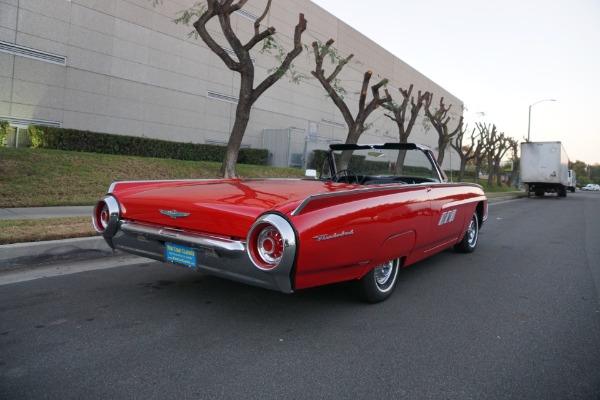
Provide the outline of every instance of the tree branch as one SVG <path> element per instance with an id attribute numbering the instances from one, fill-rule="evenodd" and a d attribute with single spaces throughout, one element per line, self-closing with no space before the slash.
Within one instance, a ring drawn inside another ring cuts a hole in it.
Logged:
<path id="1" fill-rule="evenodd" d="M 264 91 L 274 84 L 277 80 L 287 72 L 292 62 L 303 50 L 301 38 L 302 34 L 306 29 L 307 25 L 307 21 L 305 18 L 303 13 L 299 13 L 299 21 L 295 28 L 294 39 L 294 47 L 287 55 L 277 70 L 270 75 L 257 86 L 252 95 L 252 102 L 256 101 Z"/>
<path id="2" fill-rule="evenodd" d="M 254 26 L 255 35 L 256 37 L 259 33 L 260 24 L 267 14 L 270 9 L 271 3 L 272 0 L 268 0 L 268 2 L 262 15 L 255 21 Z M 273 29 L 274 31 L 274 28 L 270 28 Z"/>

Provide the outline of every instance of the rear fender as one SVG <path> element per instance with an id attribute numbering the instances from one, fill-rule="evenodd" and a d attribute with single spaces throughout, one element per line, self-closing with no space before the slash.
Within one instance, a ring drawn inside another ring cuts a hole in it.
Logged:
<path id="1" fill-rule="evenodd" d="M 377 266 L 394 259 L 403 258 L 407 257 L 413 250 L 416 242 L 416 232 L 412 230 L 396 234 L 387 238 L 380 248 L 375 258 L 370 262 L 362 273 L 361 277 L 368 273 L 369 271 Z"/>

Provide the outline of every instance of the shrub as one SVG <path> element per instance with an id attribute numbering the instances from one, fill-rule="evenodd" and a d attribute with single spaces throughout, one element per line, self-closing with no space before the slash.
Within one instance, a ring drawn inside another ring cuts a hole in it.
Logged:
<path id="1" fill-rule="evenodd" d="M 166 158 L 186 160 L 222 162 L 226 149 L 224 146 L 204 144 L 184 143 L 141 137 L 118 135 L 43 126 L 32 126 L 29 130 L 30 138 L 34 147 L 62 150 L 147 157 Z M 238 157 L 238 163 L 257 165 L 266 165 L 268 158 L 268 150 L 261 149 L 241 148 Z"/>
<path id="2" fill-rule="evenodd" d="M 4 144 L 7 134 L 8 136 L 9 123 L 6 121 L 1 121 L 0 119 L 0 147 L 4 146 Z"/>

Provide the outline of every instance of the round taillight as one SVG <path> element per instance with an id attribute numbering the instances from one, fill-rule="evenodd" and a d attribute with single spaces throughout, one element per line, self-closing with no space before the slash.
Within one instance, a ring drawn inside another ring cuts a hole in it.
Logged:
<path id="1" fill-rule="evenodd" d="M 94 212 L 94 218 L 93 220 L 95 229 L 101 233 L 105 231 L 108 225 L 110 218 L 110 213 L 108 209 L 108 205 L 104 201 L 100 201 L 96 206 Z"/>
<path id="2" fill-rule="evenodd" d="M 117 222 L 119 217 L 119 207 L 117 201 L 111 196 L 106 196 L 95 205 L 93 213 L 93 225 L 96 231 L 106 236 L 111 236 L 115 234 L 117 226 Z"/>
<path id="3" fill-rule="evenodd" d="M 295 234 L 290 224 L 281 216 L 274 214 L 268 214 L 259 218 L 250 230 L 247 241 L 247 251 L 254 265 L 258 268 L 266 271 L 271 270 L 283 263 L 286 265 L 292 263 L 295 256 Z"/>
<path id="4" fill-rule="evenodd" d="M 108 209 L 108 207 L 105 202 L 100 212 L 99 221 L 101 225 L 104 230 L 107 228 L 110 218 L 110 213 Z"/>
<path id="5" fill-rule="evenodd" d="M 259 234 L 257 240 L 257 249 L 260 256 L 266 263 L 276 265 L 280 261 L 284 251 L 284 246 L 283 239 L 280 232 L 272 226 L 269 225 L 262 229 Z"/>

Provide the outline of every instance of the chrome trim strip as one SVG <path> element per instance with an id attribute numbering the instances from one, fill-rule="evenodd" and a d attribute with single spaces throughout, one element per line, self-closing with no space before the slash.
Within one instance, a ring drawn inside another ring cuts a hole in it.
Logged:
<path id="1" fill-rule="evenodd" d="M 352 195 L 350 194 L 366 193 L 384 191 L 396 191 L 409 188 L 414 188 L 416 185 L 401 185 L 400 184 L 396 185 L 383 187 L 375 187 L 363 188 L 351 190 L 329 193 L 324 193 L 307 197 L 291 214 L 293 216 L 299 215 L 302 211 L 311 201 L 320 199 L 334 197 Z M 427 184 L 431 184 L 429 181 Z"/>
<path id="2" fill-rule="evenodd" d="M 114 182 L 109 186 L 108 193 L 114 192 L 116 186 L 120 184 L 139 183 L 146 183 L 150 184 L 159 183 L 157 184 L 164 183 L 174 183 L 179 182 L 183 183 L 196 182 L 201 183 L 207 181 L 219 181 L 219 179 L 212 179 L 209 178 L 205 179 L 188 179 L 166 180 L 142 180 L 122 181 L 118 181 Z"/>
<path id="3" fill-rule="evenodd" d="M 125 233 L 137 235 L 150 235 L 154 239 L 166 241 L 171 241 L 175 239 L 179 242 L 186 243 L 202 247 L 208 247 L 223 251 L 232 252 L 239 251 L 244 252 L 246 247 L 243 242 L 208 236 L 186 232 L 182 230 L 146 225 L 127 221 L 120 222 L 120 230 Z"/>

